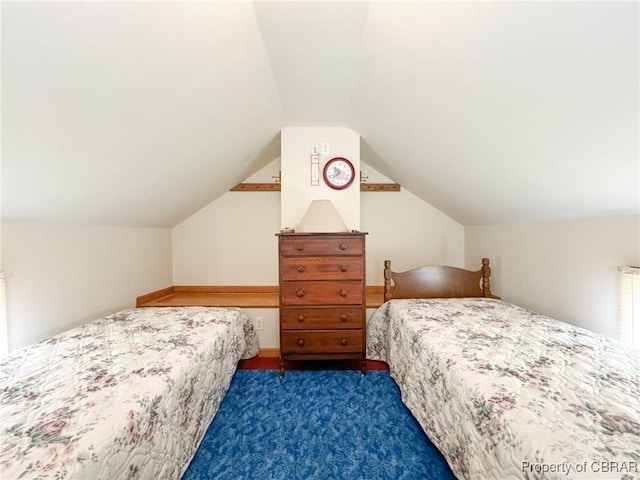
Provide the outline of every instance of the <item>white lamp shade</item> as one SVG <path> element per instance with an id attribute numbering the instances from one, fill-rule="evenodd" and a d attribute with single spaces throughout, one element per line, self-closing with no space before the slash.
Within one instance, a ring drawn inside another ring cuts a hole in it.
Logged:
<path id="1" fill-rule="evenodd" d="M 326 198 L 319 200 L 313 200 L 303 218 L 297 230 L 298 232 L 313 233 L 328 233 L 347 232 L 349 231 L 332 202 Z"/>

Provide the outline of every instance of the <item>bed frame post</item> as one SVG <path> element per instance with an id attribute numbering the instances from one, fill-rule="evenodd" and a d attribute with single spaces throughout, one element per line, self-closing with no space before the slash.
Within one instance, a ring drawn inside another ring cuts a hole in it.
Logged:
<path id="1" fill-rule="evenodd" d="M 386 302 L 392 298 L 392 294 L 391 277 L 392 277 L 391 264 L 390 260 L 385 260 L 384 263 L 384 302 Z"/>
<path id="2" fill-rule="evenodd" d="M 482 258 L 482 287 L 485 297 L 494 297 L 490 290 L 490 279 L 491 271 L 489 258 Z"/>

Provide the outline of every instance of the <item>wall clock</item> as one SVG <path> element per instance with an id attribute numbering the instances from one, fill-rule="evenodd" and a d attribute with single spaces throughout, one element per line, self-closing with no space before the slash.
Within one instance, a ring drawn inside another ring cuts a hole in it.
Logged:
<path id="1" fill-rule="evenodd" d="M 353 182 L 355 178 L 355 169 L 352 163 L 344 157 L 336 157 L 329 160 L 326 164 L 323 171 L 323 177 L 326 184 L 333 189 L 344 189 L 350 186 Z"/>

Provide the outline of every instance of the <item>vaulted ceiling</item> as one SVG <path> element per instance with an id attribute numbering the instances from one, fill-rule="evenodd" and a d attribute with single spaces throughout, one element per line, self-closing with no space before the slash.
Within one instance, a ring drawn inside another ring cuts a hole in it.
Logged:
<path id="1" fill-rule="evenodd" d="M 2 2 L 2 205 L 4 222 L 53 222 L 74 224 L 171 227 L 279 156 L 279 131 L 286 126 L 347 126 L 362 136 L 362 161 L 465 225 L 618 214 L 640 214 L 639 111 L 639 2 L 329 2 Z"/>

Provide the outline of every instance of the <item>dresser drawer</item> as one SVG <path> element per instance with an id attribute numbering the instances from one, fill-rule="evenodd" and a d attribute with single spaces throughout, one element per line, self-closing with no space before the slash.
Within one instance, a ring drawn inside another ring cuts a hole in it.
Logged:
<path id="1" fill-rule="evenodd" d="M 282 308 L 280 314 L 280 324 L 282 329 L 290 330 L 295 329 L 355 329 L 362 328 L 363 322 L 363 309 L 360 307 L 346 307 L 290 307 Z"/>
<path id="2" fill-rule="evenodd" d="M 339 330 L 335 331 L 327 330 L 303 330 L 299 331 L 283 331 L 281 337 L 281 351 L 285 354 L 314 353 L 359 353 L 363 351 L 362 330 Z"/>
<path id="3" fill-rule="evenodd" d="M 286 281 L 295 280 L 362 280 L 364 268 L 362 257 L 329 257 L 285 257 L 281 259 L 280 272 L 282 280 Z"/>
<path id="4" fill-rule="evenodd" d="M 297 237 L 281 237 L 280 246 L 280 252 L 282 256 L 320 256 L 329 255 L 333 256 L 338 255 L 363 255 L 363 243 L 360 238 L 328 237 L 310 237 L 301 236 Z"/>
<path id="5" fill-rule="evenodd" d="M 321 281 L 309 281 L 307 282 L 282 282 L 281 287 L 281 301 L 283 305 L 352 305 L 363 304 L 363 286 L 362 282 L 343 282 Z"/>

